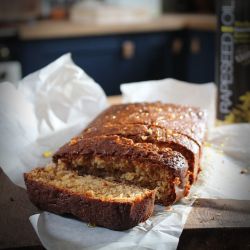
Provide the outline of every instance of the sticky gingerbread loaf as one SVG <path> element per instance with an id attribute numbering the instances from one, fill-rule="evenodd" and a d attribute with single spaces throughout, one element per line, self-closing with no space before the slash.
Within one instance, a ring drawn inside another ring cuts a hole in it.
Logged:
<path id="1" fill-rule="evenodd" d="M 112 106 L 102 113 L 79 135 L 73 138 L 56 152 L 53 157 L 53 161 L 58 164 L 59 162 L 65 164 L 66 168 L 76 170 L 79 175 L 91 175 L 112 180 L 156 190 L 156 203 L 167 205 L 172 204 L 180 198 L 187 195 L 191 184 L 196 180 L 199 169 L 201 152 L 206 130 L 206 114 L 203 110 L 191 107 L 169 104 L 158 103 L 141 103 L 116 105 Z"/>
<path id="2" fill-rule="evenodd" d="M 89 175 L 79 176 L 76 171 L 65 169 L 64 164 L 50 164 L 43 168 L 37 168 L 28 173 L 24 174 L 25 183 L 27 187 L 27 191 L 30 199 L 38 208 L 58 214 L 71 214 L 85 222 L 115 230 L 125 230 L 131 228 L 144 221 L 152 214 L 154 206 L 155 191 L 135 186 L 118 183 Z"/>

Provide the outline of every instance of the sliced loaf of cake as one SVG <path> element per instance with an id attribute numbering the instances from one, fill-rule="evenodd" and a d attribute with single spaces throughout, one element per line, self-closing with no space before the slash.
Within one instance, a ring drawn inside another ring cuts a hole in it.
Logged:
<path id="1" fill-rule="evenodd" d="M 101 177 L 107 177 L 120 182 L 137 185 L 145 188 L 156 189 L 156 202 L 164 205 L 168 205 L 172 204 L 188 193 L 191 184 L 196 180 L 200 165 L 200 159 L 203 141 L 205 137 L 206 127 L 206 114 L 202 109 L 192 107 L 156 102 L 158 103 L 139 103 L 115 105 L 110 107 L 102 113 L 93 121 L 89 125 L 84 131 L 62 147 L 54 154 L 53 159 L 55 163 L 60 161 L 66 164 L 68 168 L 75 169 L 80 175 L 89 174 Z"/>

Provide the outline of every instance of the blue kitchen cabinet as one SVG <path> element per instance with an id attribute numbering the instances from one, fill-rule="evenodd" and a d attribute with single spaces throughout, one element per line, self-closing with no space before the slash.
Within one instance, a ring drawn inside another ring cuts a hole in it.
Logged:
<path id="1" fill-rule="evenodd" d="M 188 30 L 186 38 L 187 39 L 186 54 L 186 77 L 185 75 L 186 80 L 190 82 L 197 83 L 214 82 L 215 78 L 215 32 L 211 31 L 200 31 Z"/>
<path id="2" fill-rule="evenodd" d="M 120 93 L 120 83 L 160 79 L 170 77 L 190 82 L 199 83 L 214 81 L 215 55 L 215 32 L 192 30 L 185 29 L 177 31 L 143 33 L 139 34 L 126 34 L 72 38 L 20 41 L 20 59 L 24 76 L 41 68 L 48 64 L 63 54 L 70 52 L 75 63 L 83 69 L 102 86 L 107 95 L 114 95 Z"/>
<path id="3" fill-rule="evenodd" d="M 167 52 L 165 58 L 165 71 L 168 76 L 176 79 L 186 81 L 187 72 L 187 65 L 186 67 L 187 59 L 187 45 L 188 41 L 186 37 L 186 33 L 185 30 L 181 30 L 177 31 L 174 31 L 169 34 L 171 34 L 170 41 Z"/>
<path id="4" fill-rule="evenodd" d="M 172 61 L 166 60 L 166 65 L 165 67 L 168 71 L 170 76 L 177 79 L 189 82 L 196 83 L 202 83 L 214 81 L 215 73 L 215 32 L 211 31 L 207 31 L 191 30 L 186 29 L 178 31 L 172 33 L 170 45 L 170 49 L 168 53 L 169 57 Z"/>
<path id="5" fill-rule="evenodd" d="M 108 95 L 120 94 L 119 87 L 121 83 L 127 82 L 148 80 L 153 79 L 160 79 L 168 76 L 168 72 L 164 67 L 168 51 L 169 36 L 166 33 L 161 32 L 157 33 L 117 35 L 94 37 L 72 38 L 22 41 L 20 51 L 21 51 L 20 58 L 23 69 L 23 74 L 26 75 L 46 65 L 65 53 L 72 52 L 72 57 L 76 64 L 82 68 L 93 78 L 100 84 Z M 125 47 L 129 43 L 129 48 Z M 126 52 L 127 48 L 130 51 Z"/>

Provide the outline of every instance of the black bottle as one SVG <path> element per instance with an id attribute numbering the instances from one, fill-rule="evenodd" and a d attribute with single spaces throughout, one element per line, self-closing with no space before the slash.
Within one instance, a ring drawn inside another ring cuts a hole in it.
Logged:
<path id="1" fill-rule="evenodd" d="M 229 123 L 240 122 L 250 122 L 250 0 L 219 0 L 217 8 L 217 15 L 218 19 L 217 36 L 216 75 L 216 81 L 218 88 L 218 110 L 217 108 L 218 119 Z"/>

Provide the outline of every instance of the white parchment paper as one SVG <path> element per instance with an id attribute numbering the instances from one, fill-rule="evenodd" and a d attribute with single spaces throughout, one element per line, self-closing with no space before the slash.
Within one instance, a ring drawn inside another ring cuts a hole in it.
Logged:
<path id="1" fill-rule="evenodd" d="M 24 187 L 24 182 L 22 176 L 23 172 L 29 171 L 36 166 L 42 166 L 51 160 L 43 157 L 43 152 L 54 152 L 57 148 L 65 143 L 73 136 L 80 132 L 97 114 L 107 107 L 107 99 L 105 94 L 101 87 L 80 68 L 73 63 L 70 54 L 66 54 L 44 68 L 26 77 L 19 83 L 17 88 L 12 84 L 7 82 L 0 85 L 0 131 L 1 135 L 0 146 L 0 164 L 6 173 L 15 184 Z"/>
<path id="2" fill-rule="evenodd" d="M 0 165 L 13 182 L 18 185 L 24 187 L 23 174 L 35 167 L 44 165 L 52 159 L 43 157 L 43 152 L 53 152 L 71 137 L 79 132 L 100 112 L 107 107 L 107 100 L 105 94 L 98 84 L 73 63 L 70 54 L 66 54 L 46 67 L 30 75 L 22 80 L 17 88 L 10 83 L 0 84 Z M 184 199 L 169 209 L 157 205 L 153 216 L 145 222 L 132 229 L 122 232 L 118 232 L 98 227 L 89 227 L 86 223 L 70 218 L 59 216 L 46 212 L 31 216 L 30 220 L 43 245 L 48 249 L 176 249 L 180 235 L 191 207 L 193 195 L 210 198 L 250 199 L 250 178 L 249 174 L 250 150 L 250 124 L 242 124 L 213 128 L 209 134 L 209 143 L 204 152 L 202 165 L 203 169 L 198 182 L 192 189 L 190 198 Z M 188 84 L 172 79 L 158 81 L 122 85 L 123 100 L 127 102 L 142 101 L 162 101 L 200 106 L 209 110 L 211 127 L 214 122 L 216 90 L 214 84 L 196 85 Z"/>

